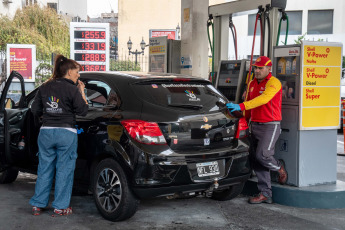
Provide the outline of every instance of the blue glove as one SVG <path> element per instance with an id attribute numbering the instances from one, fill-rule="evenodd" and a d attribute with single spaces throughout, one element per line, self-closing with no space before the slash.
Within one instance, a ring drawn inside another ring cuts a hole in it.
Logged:
<path id="1" fill-rule="evenodd" d="M 228 109 L 229 109 L 231 113 L 235 111 L 241 111 L 241 109 L 239 105 L 240 104 L 227 103 L 226 105 Z"/>

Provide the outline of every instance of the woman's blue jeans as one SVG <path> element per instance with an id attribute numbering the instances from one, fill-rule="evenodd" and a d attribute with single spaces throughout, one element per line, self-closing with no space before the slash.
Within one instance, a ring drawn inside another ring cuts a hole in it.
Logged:
<path id="1" fill-rule="evenodd" d="M 55 173 L 55 187 L 54 200 L 51 207 L 58 209 L 65 209 L 69 207 L 72 191 L 74 174 L 75 164 L 77 157 L 77 134 L 66 129 L 60 128 L 53 128 L 51 129 L 41 129 L 38 137 L 38 141 L 39 153 L 38 151 L 39 162 L 34 196 L 31 199 L 29 203 L 33 206 L 43 208 L 48 206 L 50 193 Z"/>

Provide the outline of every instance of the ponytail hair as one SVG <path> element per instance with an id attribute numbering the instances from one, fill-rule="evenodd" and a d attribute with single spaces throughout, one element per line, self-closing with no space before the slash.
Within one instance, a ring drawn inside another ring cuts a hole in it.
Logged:
<path id="1" fill-rule="evenodd" d="M 54 80 L 65 77 L 69 70 L 74 69 L 80 69 L 82 68 L 80 64 L 75 61 L 71 59 L 69 59 L 60 54 L 56 56 L 54 64 L 54 68 L 52 77 L 47 81 L 49 81 Z"/>

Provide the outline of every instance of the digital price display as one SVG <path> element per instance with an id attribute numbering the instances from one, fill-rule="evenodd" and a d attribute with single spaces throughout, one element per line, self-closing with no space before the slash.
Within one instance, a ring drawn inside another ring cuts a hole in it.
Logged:
<path id="1" fill-rule="evenodd" d="M 84 61 L 101 62 L 105 62 L 106 60 L 106 56 L 105 54 L 101 54 L 85 53 L 87 54 L 76 53 L 74 57 L 74 60 L 78 62 L 80 61 Z"/>
<path id="2" fill-rule="evenodd" d="M 109 71 L 109 49 L 110 45 L 109 40 L 109 23 L 82 23 L 70 22 L 70 36 L 71 58 L 78 62 L 82 67 L 81 71 Z"/>
<path id="3" fill-rule="evenodd" d="M 77 50 L 105 50 L 106 48 L 106 43 L 104 42 L 75 42 L 74 45 L 74 49 Z"/>
<path id="4" fill-rule="evenodd" d="M 93 31 L 87 30 L 89 31 L 74 31 L 74 38 L 85 39 L 106 39 L 106 32 L 102 31 Z"/>
<path id="5" fill-rule="evenodd" d="M 81 71 L 106 71 L 106 66 L 104 65 L 82 65 L 82 67 Z"/>

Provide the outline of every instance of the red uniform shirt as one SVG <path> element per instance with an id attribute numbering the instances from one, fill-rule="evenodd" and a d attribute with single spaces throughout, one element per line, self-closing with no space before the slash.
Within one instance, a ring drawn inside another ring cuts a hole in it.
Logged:
<path id="1" fill-rule="evenodd" d="M 252 80 L 249 84 L 246 101 L 240 104 L 241 110 L 246 110 L 246 117 L 250 114 L 251 121 L 256 122 L 260 122 L 264 123 L 274 121 L 280 121 L 281 119 L 282 90 L 282 86 L 279 80 L 273 76 L 269 72 L 268 76 L 259 83 L 256 79 Z"/>

